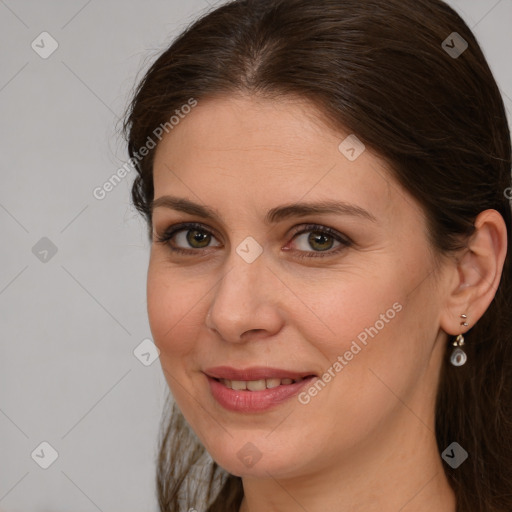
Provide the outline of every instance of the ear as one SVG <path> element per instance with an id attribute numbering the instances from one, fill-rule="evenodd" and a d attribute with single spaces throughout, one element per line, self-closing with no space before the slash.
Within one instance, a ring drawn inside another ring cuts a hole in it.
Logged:
<path id="1" fill-rule="evenodd" d="M 465 332 L 474 326 L 488 308 L 494 297 L 500 281 L 507 250 L 507 228 L 503 217 L 495 210 L 485 210 L 479 214 L 475 221 L 475 231 L 468 241 L 466 248 L 462 251 L 453 268 L 453 278 L 450 283 L 451 288 L 448 292 L 447 301 L 441 315 L 441 328 L 450 335 L 457 335 Z M 467 315 L 467 319 L 461 318 L 461 314 Z M 465 321 L 469 326 L 461 325 Z"/>

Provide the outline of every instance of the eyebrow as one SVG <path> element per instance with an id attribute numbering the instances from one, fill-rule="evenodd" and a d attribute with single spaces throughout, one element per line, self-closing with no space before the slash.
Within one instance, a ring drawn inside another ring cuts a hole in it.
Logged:
<path id="1" fill-rule="evenodd" d="M 356 205 L 344 202 L 326 200 L 312 203 L 292 203 L 273 208 L 268 211 L 265 217 L 265 224 L 276 223 L 291 217 L 299 217 L 314 214 L 340 214 L 364 218 L 377 223 L 376 217 L 366 210 Z M 191 201 L 187 199 L 164 195 L 152 201 L 150 205 L 150 214 L 157 208 L 167 208 L 198 216 L 207 219 L 221 219 L 221 216 L 217 210 Z"/>

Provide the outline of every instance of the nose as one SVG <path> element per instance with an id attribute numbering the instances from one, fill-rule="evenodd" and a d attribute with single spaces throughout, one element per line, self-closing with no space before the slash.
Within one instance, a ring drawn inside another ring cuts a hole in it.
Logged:
<path id="1" fill-rule="evenodd" d="M 225 341 L 235 343 L 245 342 L 256 337 L 262 338 L 274 335 L 282 328 L 283 321 L 279 298 L 283 293 L 279 281 L 268 267 L 264 252 L 255 260 L 248 264 L 233 248 L 232 254 L 226 264 L 226 270 L 214 288 L 210 306 L 206 318 L 206 326 L 216 332 L 218 336 Z"/>

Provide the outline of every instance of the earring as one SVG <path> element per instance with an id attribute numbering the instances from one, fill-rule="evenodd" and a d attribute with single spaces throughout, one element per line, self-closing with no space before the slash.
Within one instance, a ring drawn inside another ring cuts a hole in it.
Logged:
<path id="1" fill-rule="evenodd" d="M 452 345 L 456 347 L 453 351 L 451 355 L 450 360 L 451 364 L 455 366 L 461 366 L 465 364 L 467 360 L 467 356 L 465 352 L 461 348 L 464 344 L 464 337 L 461 332 L 456 338 Z M 459 324 L 462 326 L 467 327 L 469 324 L 466 322 L 467 316 L 466 314 L 462 314 L 461 317 L 464 320 Z"/>

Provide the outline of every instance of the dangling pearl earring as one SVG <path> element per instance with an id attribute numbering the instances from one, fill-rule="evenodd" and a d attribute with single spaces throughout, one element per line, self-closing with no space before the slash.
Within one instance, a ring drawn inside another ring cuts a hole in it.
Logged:
<path id="1" fill-rule="evenodd" d="M 457 348 L 452 352 L 450 359 L 451 364 L 455 366 L 461 366 L 465 364 L 467 360 L 467 355 L 461 348 L 464 344 L 464 337 L 461 332 L 456 338 L 452 345 Z M 463 320 L 459 325 L 467 327 L 469 324 L 466 322 L 467 316 L 466 314 L 462 314 L 461 317 Z"/>

